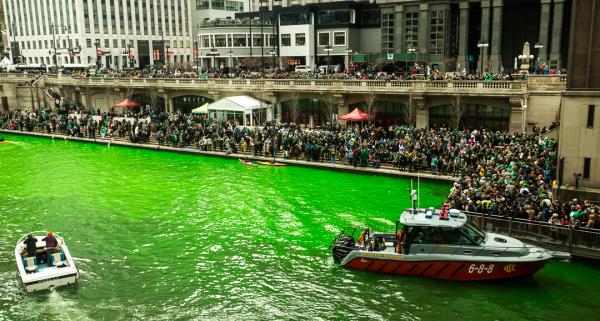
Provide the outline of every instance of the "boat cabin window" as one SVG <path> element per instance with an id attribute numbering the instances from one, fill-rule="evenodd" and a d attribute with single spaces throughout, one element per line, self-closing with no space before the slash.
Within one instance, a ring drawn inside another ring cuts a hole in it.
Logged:
<path id="1" fill-rule="evenodd" d="M 415 227 L 411 232 L 415 233 L 413 235 L 412 244 L 437 244 L 460 245 L 476 245 L 473 240 L 459 230 L 451 227 Z"/>
<path id="2" fill-rule="evenodd" d="M 485 240 L 485 232 L 470 223 L 465 223 L 461 228 L 460 226 L 460 230 L 476 243 L 477 245 L 481 245 Z"/>

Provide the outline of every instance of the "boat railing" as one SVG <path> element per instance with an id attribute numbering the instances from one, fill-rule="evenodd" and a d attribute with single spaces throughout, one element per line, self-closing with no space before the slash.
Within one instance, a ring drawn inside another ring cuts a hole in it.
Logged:
<path id="1" fill-rule="evenodd" d="M 503 234 L 521 239 L 537 242 L 546 246 L 559 249 L 571 253 L 575 251 L 586 254 L 582 256 L 600 258 L 600 230 L 581 227 L 576 227 L 572 225 L 556 225 L 545 222 L 479 213 L 471 212 L 464 212 L 468 216 L 468 221 L 488 232 Z"/>
<path id="2" fill-rule="evenodd" d="M 480 256 L 495 257 L 507 257 L 505 256 L 516 257 L 525 256 L 531 254 L 529 247 L 525 246 L 512 247 L 494 246 L 495 247 L 485 246 L 480 247 L 474 246 L 466 246 L 443 244 L 412 244 L 409 253 L 414 254 L 440 255 L 482 257 Z M 535 252 L 539 255 L 546 253 L 550 254 L 552 251 L 540 248 Z"/>

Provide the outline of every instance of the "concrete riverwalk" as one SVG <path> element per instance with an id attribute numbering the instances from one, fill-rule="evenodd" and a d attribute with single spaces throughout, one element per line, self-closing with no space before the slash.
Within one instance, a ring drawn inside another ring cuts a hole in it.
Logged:
<path id="1" fill-rule="evenodd" d="M 49 134 L 45 133 L 0 129 L 0 133 L 41 137 L 52 139 L 67 140 L 107 145 L 111 145 L 146 149 L 150 150 L 165 151 L 208 156 L 235 159 L 247 159 L 255 161 L 272 161 L 274 157 L 268 157 L 249 154 L 245 154 L 235 153 L 229 154 L 219 151 L 204 151 L 196 148 L 186 147 L 182 148 L 178 147 L 163 146 L 153 143 L 146 143 L 142 144 L 129 142 L 127 138 L 123 137 L 117 137 L 101 139 L 97 139 L 74 137 L 58 134 Z M 278 157 L 277 162 L 295 166 L 310 167 L 329 170 L 340 171 L 372 175 L 377 175 L 393 177 L 415 178 L 452 183 L 459 178 L 446 175 L 433 175 L 429 173 L 401 171 L 389 166 L 382 166 L 381 168 L 363 167 L 354 167 L 337 163 L 323 162 L 319 162 L 291 159 L 286 159 Z"/>

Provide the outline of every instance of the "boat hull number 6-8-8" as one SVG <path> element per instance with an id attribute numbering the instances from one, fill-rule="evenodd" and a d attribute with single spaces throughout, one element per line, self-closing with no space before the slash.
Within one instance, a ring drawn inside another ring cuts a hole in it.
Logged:
<path id="1" fill-rule="evenodd" d="M 493 272 L 494 268 L 494 264 L 488 264 L 490 265 L 484 264 L 472 264 L 469 266 L 468 273 L 471 274 L 475 273 L 479 274 L 486 273 L 490 274 Z"/>

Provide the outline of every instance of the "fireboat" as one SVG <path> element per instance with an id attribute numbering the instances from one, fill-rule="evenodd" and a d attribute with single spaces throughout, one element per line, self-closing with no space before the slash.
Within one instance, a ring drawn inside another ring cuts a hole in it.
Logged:
<path id="1" fill-rule="evenodd" d="M 424 276 L 438 279 L 464 281 L 479 281 L 526 277 L 531 276 L 541 269 L 551 259 L 569 259 L 571 254 L 547 250 L 504 235 L 486 232 L 468 221 L 467 214 L 455 209 L 449 209 L 445 204 L 440 210 L 419 208 L 415 208 L 416 193 L 413 189 L 411 196 L 413 207 L 405 210 L 397 221 L 395 233 L 374 232 L 370 229 L 345 229 L 334 240 L 331 245 L 333 258 L 345 268 L 398 275 L 415 276 Z M 356 240 L 354 236 L 360 232 Z"/>

